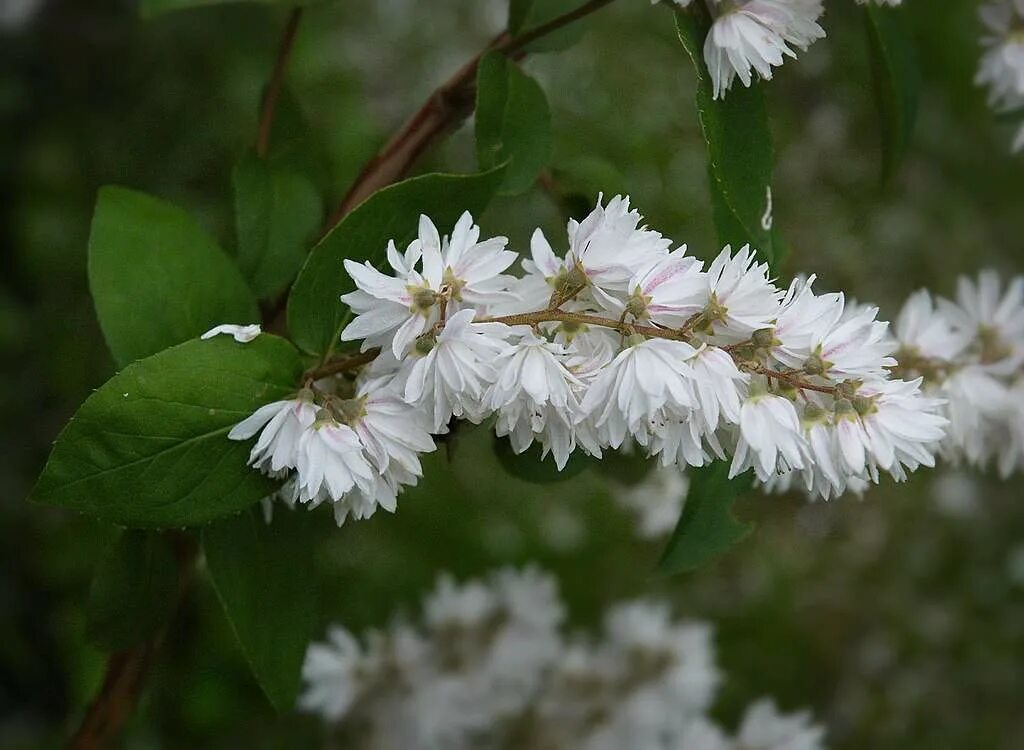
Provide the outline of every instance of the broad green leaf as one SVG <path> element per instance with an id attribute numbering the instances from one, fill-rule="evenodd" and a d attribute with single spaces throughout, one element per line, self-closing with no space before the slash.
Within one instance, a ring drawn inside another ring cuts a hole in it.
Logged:
<path id="1" fill-rule="evenodd" d="M 244 345 L 226 336 L 190 341 L 129 365 L 90 396 L 60 434 L 33 493 L 33 501 L 64 507 L 129 527 L 180 527 L 204 523 L 247 507 L 269 493 L 275 484 L 245 465 L 251 445 L 226 438 L 231 427 L 264 404 L 285 397 L 296 389 L 303 369 L 297 350 L 285 340 L 265 334 Z"/>
<path id="2" fill-rule="evenodd" d="M 730 480 L 728 476 L 729 466 L 727 462 L 720 461 L 699 469 L 689 469 L 690 487 L 681 516 L 659 563 L 659 572 L 669 575 L 694 570 L 712 561 L 745 537 L 753 530 L 753 524 L 738 522 L 731 513 L 731 507 L 736 497 L 750 486 L 750 477 L 745 474 Z"/>
<path id="3" fill-rule="evenodd" d="M 302 662 L 317 619 L 319 586 L 316 577 L 311 522 L 317 520 L 306 510 L 288 510 L 279 505 L 269 525 L 255 508 L 207 527 L 203 533 L 203 546 L 208 568 L 216 591 L 251 669 L 273 705 L 282 712 L 292 706 L 299 687 Z"/>
<path id="4" fill-rule="evenodd" d="M 378 191 L 348 214 L 310 253 L 293 287 L 289 298 L 287 316 L 289 331 L 294 341 L 305 351 L 326 357 L 336 345 L 349 313 L 338 297 L 355 287 L 343 266 L 343 260 L 378 262 L 384 258 L 388 241 L 393 239 L 400 248 L 414 238 L 420 213 L 430 216 L 442 234 L 449 232 L 463 211 L 469 211 L 476 216 L 486 207 L 502 182 L 504 166 L 484 173 L 467 175 L 429 174 L 409 179 Z"/>
<path id="5" fill-rule="evenodd" d="M 772 139 L 761 87 L 755 80 L 749 88 L 735 83 L 723 99 L 714 100 L 712 83 L 703 59 L 703 44 L 711 23 L 706 10 L 701 3 L 693 3 L 687 10 L 676 13 L 678 35 L 693 64 L 697 79 L 697 109 L 708 152 L 710 182 L 716 227 L 721 243 L 735 246 L 749 243 L 769 263 L 776 263 L 771 239 L 772 217 L 771 211 Z"/>
<path id="6" fill-rule="evenodd" d="M 892 177 L 905 155 L 910 143 L 915 123 L 921 75 L 916 53 L 915 42 L 906 22 L 903 8 L 868 5 L 864 8 L 869 46 L 873 85 L 880 120 L 882 152 L 882 177 L 885 182 Z"/>
<path id="7" fill-rule="evenodd" d="M 171 11 L 230 3 L 237 3 L 243 0 L 139 0 L 139 13 L 144 18 L 148 18 Z M 299 0 L 247 0 L 263 4 L 286 4 L 290 6 L 307 4 Z"/>
<path id="8" fill-rule="evenodd" d="M 174 551 L 166 537 L 159 533 L 127 530 L 121 535 L 114 546 L 100 562 L 95 570 L 86 609 L 87 635 L 92 642 L 105 650 L 114 651 L 121 650 L 150 638 L 163 626 L 173 610 L 177 600 L 178 568 Z"/>
<path id="9" fill-rule="evenodd" d="M 260 320 L 256 301 L 235 264 L 188 214 L 171 204 L 136 191 L 110 186 L 100 189 L 93 218 L 89 242 L 88 276 L 98 318 L 110 351 L 119 367 L 190 339 L 221 323 L 249 324 Z"/>
<path id="10" fill-rule="evenodd" d="M 233 174 L 239 266 L 257 297 L 266 298 L 279 294 L 293 279 L 302 265 L 310 245 L 316 234 L 323 216 L 322 202 L 316 188 L 310 180 L 297 172 L 262 159 L 250 150 L 237 165 Z"/>
<path id="11" fill-rule="evenodd" d="M 481 169 L 486 170 L 507 163 L 503 185 L 499 192 L 508 196 L 524 192 L 532 187 L 537 176 L 550 159 L 552 148 L 551 117 L 545 96 L 540 86 L 517 66 L 500 53 L 490 53 L 481 60 L 478 71 L 476 114 L 475 118 L 477 158 Z"/>
<path id="12" fill-rule="evenodd" d="M 507 438 L 495 436 L 493 445 L 495 454 L 503 468 L 511 475 L 519 479 L 538 484 L 544 484 L 563 481 L 574 478 L 595 463 L 595 460 L 580 451 L 573 452 L 563 470 L 559 471 L 553 459 L 550 455 L 542 459 L 542 447 L 536 442 L 521 454 L 516 454 Z"/>

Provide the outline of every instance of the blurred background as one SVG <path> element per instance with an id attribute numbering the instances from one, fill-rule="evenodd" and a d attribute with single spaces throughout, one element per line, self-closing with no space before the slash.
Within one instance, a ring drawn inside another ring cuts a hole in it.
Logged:
<path id="1" fill-rule="evenodd" d="M 759 528 L 723 560 L 697 573 L 665 581 L 652 574 L 664 541 L 640 538 L 634 517 L 612 501 L 606 476 L 591 468 L 572 481 L 539 486 L 501 478 L 487 431 L 469 430 L 428 462 L 426 482 L 400 500 L 401 512 L 335 529 L 325 514 L 319 559 L 326 588 L 322 622 L 338 621 L 357 632 L 414 607 L 442 569 L 465 578 L 501 564 L 535 560 L 557 573 L 573 626 L 592 627 L 609 601 L 649 594 L 668 597 L 679 614 L 713 621 L 726 683 L 713 713 L 729 727 L 749 701 L 772 694 L 786 710 L 810 706 L 835 748 L 1021 748 L 1024 739 L 1024 484 L 948 467 L 825 504 L 753 493 L 738 502 L 738 515 Z M 56 433 L 85 397 L 113 372 L 88 296 L 84 262 L 92 207 L 98 187 L 112 182 L 153 193 L 189 209 L 229 251 L 234 245 L 231 167 L 254 139 L 258 103 L 287 11 L 258 4 L 219 6 L 140 20 L 132 0 L 0 0 L 0 476 L 0 748 L 56 747 L 74 726 L 102 677 L 105 656 L 85 640 L 83 607 L 93 566 L 117 531 L 69 513 L 24 503 Z M 881 187 L 879 147 L 863 23 L 853 0 L 829 0 L 824 23 L 829 37 L 783 68 L 766 88 L 776 141 L 775 221 L 792 250 L 781 276 L 813 270 L 822 284 L 881 304 L 884 317 L 894 316 L 905 296 L 921 286 L 952 295 L 955 277 L 988 266 L 1013 275 L 1024 267 L 1024 191 L 1020 159 L 1008 155 L 1012 124 L 997 121 L 972 83 L 981 32 L 972 1 L 905 0 L 917 37 L 924 79 L 918 127 L 909 158 L 892 184 Z M 715 254 L 703 148 L 693 104 L 693 76 L 667 12 L 642 0 L 621 0 L 588 21 L 586 37 L 566 52 L 531 56 L 524 65 L 545 85 L 557 140 L 550 181 L 522 198 L 499 200 L 481 219 L 485 233 L 506 234 L 521 251 L 535 225 L 557 237 L 568 215 L 590 207 L 598 192 L 628 191 L 653 226 L 705 257 Z M 503 27 L 506 0 L 338 0 L 309 7 L 286 80 L 294 106 L 311 131 L 309 171 L 331 207 L 366 159 L 431 90 Z M 125 737 L 126 748 L 306 747 L 318 745 L 321 729 L 312 717 L 275 714 L 250 677 L 207 579 L 200 576 L 186 598 Z M 420 169 L 473 170 L 470 127 L 429 152 Z"/>

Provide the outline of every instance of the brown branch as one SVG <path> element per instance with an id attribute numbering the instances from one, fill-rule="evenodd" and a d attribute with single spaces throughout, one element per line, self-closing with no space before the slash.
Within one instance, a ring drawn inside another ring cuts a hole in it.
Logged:
<path id="1" fill-rule="evenodd" d="M 98 750 L 112 746 L 132 713 L 140 695 L 148 671 L 160 647 L 163 637 L 162 631 L 142 643 L 109 656 L 102 685 L 87 710 L 80 725 L 66 745 L 67 750 Z M 182 532 L 166 532 L 178 562 L 178 584 L 176 599 L 180 602 L 188 588 L 198 550 L 193 539 Z"/>
<path id="2" fill-rule="evenodd" d="M 301 7 L 293 8 L 290 13 L 280 40 L 277 55 L 261 110 L 256 143 L 256 153 L 262 159 L 266 158 L 269 148 L 270 138 L 277 105 L 283 84 L 284 75 L 293 46 L 303 11 Z"/>
<path id="3" fill-rule="evenodd" d="M 497 322 L 512 326 L 521 325 L 533 325 L 545 322 L 563 321 L 592 325 L 614 329 L 626 334 L 635 333 L 649 337 L 688 342 L 692 340 L 688 334 L 669 329 L 632 323 L 625 323 L 623 319 L 613 319 L 591 314 L 571 312 L 559 309 L 549 309 L 531 313 L 481 318 L 473 322 Z"/>
<path id="4" fill-rule="evenodd" d="M 96 750 L 110 746 L 116 738 L 133 710 L 149 667 L 158 648 L 158 639 L 153 638 L 136 647 L 112 654 L 108 659 L 105 676 L 101 689 L 90 705 L 80 726 L 67 745 L 68 750 Z"/>
<path id="5" fill-rule="evenodd" d="M 344 356 L 321 365 L 306 372 L 303 378 L 304 382 L 314 381 L 360 367 L 373 361 L 381 351 L 378 347 L 361 353 Z"/>
<path id="6" fill-rule="evenodd" d="M 527 45 L 610 4 L 613 0 L 589 0 L 573 10 L 514 38 L 505 33 L 497 37 L 465 64 L 433 93 L 420 108 L 364 167 L 338 206 L 328 218 L 321 232 L 321 238 L 331 231 L 353 208 L 378 190 L 403 178 L 421 154 L 438 140 L 457 129 L 473 110 L 475 97 L 475 82 L 480 61 L 485 54 L 494 51 L 503 53 L 515 59 L 525 56 Z"/>

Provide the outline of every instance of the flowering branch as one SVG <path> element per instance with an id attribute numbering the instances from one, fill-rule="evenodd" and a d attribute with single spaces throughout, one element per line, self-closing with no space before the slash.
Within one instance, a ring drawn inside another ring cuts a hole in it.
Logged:
<path id="1" fill-rule="evenodd" d="M 503 33 L 494 39 L 480 52 L 476 54 L 430 95 L 420 108 L 412 115 L 364 167 L 337 207 L 327 219 L 320 236 L 325 236 L 356 206 L 376 191 L 401 179 L 425 150 L 435 142 L 456 129 L 474 109 L 475 83 L 480 60 L 489 52 L 499 52 L 515 58 L 523 55 L 528 45 L 603 8 L 615 0 L 590 0 L 577 8 L 516 37 Z"/>

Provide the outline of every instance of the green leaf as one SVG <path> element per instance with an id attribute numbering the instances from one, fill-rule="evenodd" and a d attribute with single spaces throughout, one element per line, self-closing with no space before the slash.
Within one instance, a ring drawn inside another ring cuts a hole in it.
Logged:
<path id="1" fill-rule="evenodd" d="M 400 248 L 415 237 L 419 214 L 427 214 L 444 234 L 449 231 L 464 210 L 477 215 L 483 211 L 502 183 L 504 166 L 487 172 L 469 175 L 431 174 L 416 177 L 385 188 L 372 195 L 344 218 L 310 253 L 293 287 L 288 303 L 287 319 L 289 331 L 294 341 L 305 351 L 326 357 L 339 342 L 339 335 L 348 318 L 347 308 L 338 300 L 340 295 L 352 290 L 354 286 L 343 266 L 344 259 L 377 263 L 384 257 L 388 241 L 393 239 Z"/>
<path id="2" fill-rule="evenodd" d="M 753 524 L 737 522 L 731 512 L 731 506 L 738 495 L 750 487 L 750 475 L 746 474 L 729 480 L 729 463 L 720 461 L 702 468 L 688 470 L 690 487 L 680 519 L 659 563 L 659 572 L 668 575 L 694 570 L 712 561 L 745 537 L 753 530 Z"/>
<path id="3" fill-rule="evenodd" d="M 230 3 L 236 3 L 243 0 L 139 0 L 139 11 L 141 16 L 148 19 L 160 14 L 172 11 Z M 248 0 L 264 4 L 275 4 L 304 5 L 302 1 L 288 0 Z"/>
<path id="4" fill-rule="evenodd" d="M 543 91 L 538 84 L 500 53 L 489 53 L 481 60 L 478 71 L 476 114 L 475 120 L 477 157 L 481 170 L 487 170 L 507 162 L 504 181 L 500 193 L 508 195 L 521 193 L 531 188 L 540 172 L 550 159 L 552 150 L 551 116 Z"/>
<path id="5" fill-rule="evenodd" d="M 128 530 L 123 533 L 95 570 L 86 610 L 86 627 L 88 638 L 101 648 L 111 651 L 121 650 L 146 640 L 155 634 L 168 619 L 176 604 L 178 583 L 178 569 L 174 551 L 166 538 L 158 533 Z"/>
<path id="6" fill-rule="evenodd" d="M 571 455 L 565 467 L 560 472 L 550 454 L 542 460 L 542 447 L 536 442 L 522 453 L 516 454 L 507 438 L 494 436 L 494 451 L 502 467 L 512 476 L 536 484 L 545 484 L 572 479 L 594 464 L 596 460 L 578 450 Z"/>
<path id="7" fill-rule="evenodd" d="M 323 205 L 317 189 L 309 179 L 297 172 L 262 159 L 250 150 L 237 165 L 233 173 L 238 249 L 238 264 L 256 295 L 261 298 L 275 297 L 292 281 L 300 269 L 323 218 Z"/>
<path id="8" fill-rule="evenodd" d="M 676 12 L 678 35 L 693 64 L 697 78 L 696 104 L 703 134 L 708 148 L 710 183 L 716 227 L 721 243 L 736 246 L 749 243 L 765 260 L 774 265 L 776 261 L 771 234 L 770 188 L 772 172 L 772 139 L 761 86 L 755 80 L 749 88 L 735 84 L 723 99 L 714 100 L 712 83 L 703 59 L 703 44 L 711 23 L 706 10 L 700 3 L 693 3 L 688 10 Z"/>
<path id="9" fill-rule="evenodd" d="M 34 501 L 68 508 L 128 527 L 179 527 L 204 523 L 247 507 L 272 491 L 275 484 L 246 465 L 250 445 L 226 438 L 230 428 L 262 405 L 294 393 L 304 368 L 297 351 L 285 340 L 265 334 L 244 345 L 224 336 L 187 342 L 128 366 L 91 395 L 60 434 L 31 497 Z"/>
<path id="10" fill-rule="evenodd" d="M 880 119 L 882 152 L 882 179 L 887 182 L 894 174 L 905 156 L 911 140 L 916 117 L 921 75 L 914 40 L 906 22 L 903 8 L 869 5 L 864 8 L 875 97 Z"/>
<path id="11" fill-rule="evenodd" d="M 188 214 L 175 206 L 142 193 L 110 185 L 99 190 L 89 241 L 88 270 L 89 282 L 101 328 L 111 352 L 119 367 L 201 334 L 218 323 L 254 323 L 260 318 L 256 301 L 241 274 L 230 259 Z"/>
<path id="12" fill-rule="evenodd" d="M 299 688 L 302 662 L 317 619 L 319 586 L 315 574 L 315 546 L 312 542 L 310 527 L 315 518 L 304 510 L 288 510 L 278 505 L 271 524 L 267 524 L 256 508 L 203 529 L 203 546 L 208 568 L 218 596 L 251 669 L 273 705 L 282 712 L 292 706 Z"/>

